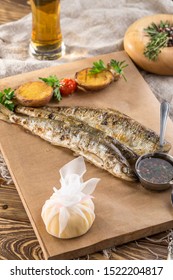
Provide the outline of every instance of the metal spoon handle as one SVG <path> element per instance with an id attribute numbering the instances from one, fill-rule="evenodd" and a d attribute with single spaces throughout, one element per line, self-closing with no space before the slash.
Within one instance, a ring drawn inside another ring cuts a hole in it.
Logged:
<path id="1" fill-rule="evenodd" d="M 167 101 L 163 101 L 161 104 L 160 111 L 160 146 L 162 147 L 164 143 L 164 139 L 166 127 L 167 119 L 169 111 L 169 103 Z"/>

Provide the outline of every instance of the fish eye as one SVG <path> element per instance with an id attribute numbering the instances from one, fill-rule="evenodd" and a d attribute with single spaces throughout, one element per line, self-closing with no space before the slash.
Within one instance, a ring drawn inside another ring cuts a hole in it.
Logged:
<path id="1" fill-rule="evenodd" d="M 130 171 L 128 169 L 125 165 L 123 168 L 122 166 L 122 172 L 126 174 Z"/>

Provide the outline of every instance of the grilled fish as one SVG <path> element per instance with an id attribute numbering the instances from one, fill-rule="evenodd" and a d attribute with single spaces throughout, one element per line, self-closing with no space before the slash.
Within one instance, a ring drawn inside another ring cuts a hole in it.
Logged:
<path id="1" fill-rule="evenodd" d="M 147 153 L 151 153 L 160 149 L 159 136 L 152 130 L 147 128 L 138 122 L 126 115 L 116 110 L 110 109 L 93 108 L 85 107 L 58 107 L 54 108 L 50 107 L 45 107 L 45 110 L 39 110 L 38 108 L 36 112 L 33 108 L 23 107 L 18 106 L 16 110 L 21 113 L 34 116 L 39 116 L 45 118 L 50 118 L 54 119 L 58 118 L 60 114 L 67 116 L 72 116 L 80 120 L 87 122 L 91 126 L 95 128 L 99 129 L 103 131 L 108 135 L 116 139 L 136 153 L 139 156 Z M 171 146 L 168 142 L 165 142 L 162 151 L 167 152 L 170 150 Z"/>
<path id="2" fill-rule="evenodd" d="M 51 143 L 51 144 L 68 148 L 76 153 L 76 154 L 84 156 L 86 159 L 95 165 L 107 171 L 113 175 L 119 178 L 129 181 L 135 181 L 136 177 L 128 161 L 128 158 L 134 156 L 135 161 L 136 155 L 125 147 L 122 144 L 108 136 L 103 132 L 97 129 L 91 127 L 87 124 L 79 120 L 77 120 L 71 117 L 62 116 L 58 120 L 46 119 L 38 117 L 38 118 L 23 116 L 18 115 L 10 111 L 6 108 L 0 104 L 0 119 L 12 123 L 17 124 L 30 131 L 34 134 L 39 136 L 43 139 Z"/>

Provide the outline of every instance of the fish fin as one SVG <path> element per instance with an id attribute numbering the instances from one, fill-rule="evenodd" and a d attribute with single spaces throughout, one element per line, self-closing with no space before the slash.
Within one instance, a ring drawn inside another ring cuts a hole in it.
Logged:
<path id="1" fill-rule="evenodd" d="M 8 117 L 14 113 L 1 104 L 0 105 L 0 111 L 4 116 Z"/>

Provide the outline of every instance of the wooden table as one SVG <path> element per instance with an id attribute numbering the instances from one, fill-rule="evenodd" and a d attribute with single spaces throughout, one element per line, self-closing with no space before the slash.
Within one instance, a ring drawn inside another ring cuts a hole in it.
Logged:
<path id="1" fill-rule="evenodd" d="M 27 216 L 17 192 L 14 184 L 7 185 L 4 180 L 0 177 L 0 259 L 16 260 L 21 259 L 44 259 L 43 254 L 33 230 L 33 229 Z M 146 238 L 117 247 L 111 250 L 107 250 L 103 252 L 98 252 L 89 256 L 84 257 L 84 259 L 89 257 L 89 259 L 114 259 L 118 260 L 127 259 L 166 259 L 167 257 L 168 236 L 169 232 L 164 232 L 149 238 Z M 11 21 L 16 20 L 29 13 L 30 11 L 29 1 L 25 0 L 16 0 L 14 6 L 14 0 L 3 0 L 0 6 L 0 24 Z"/>
<path id="2" fill-rule="evenodd" d="M 30 12 L 31 10 L 29 3 L 29 0 L 15 0 L 17 1 L 9 0 L 3 0 L 5 1 L 1 1 L 0 8 L 0 24 L 7 22 L 16 20 L 24 16 Z"/>

